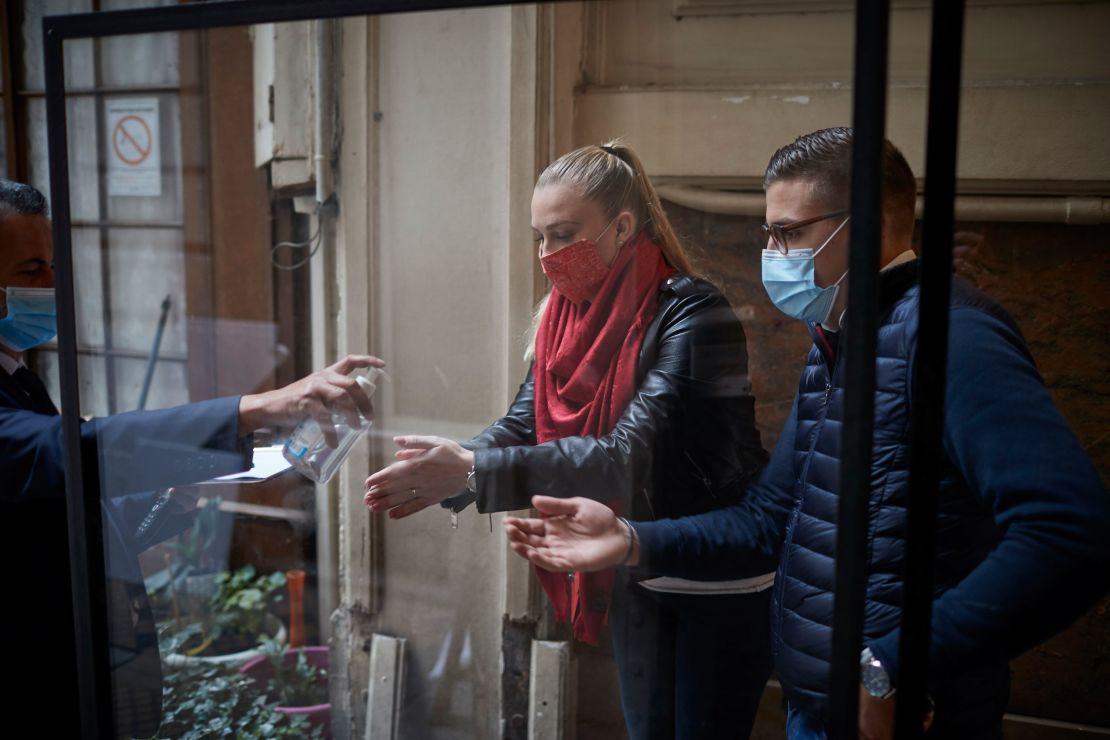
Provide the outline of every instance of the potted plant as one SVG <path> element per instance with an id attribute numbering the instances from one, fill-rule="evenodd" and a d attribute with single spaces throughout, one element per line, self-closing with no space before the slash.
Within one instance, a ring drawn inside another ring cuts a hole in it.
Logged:
<path id="1" fill-rule="evenodd" d="M 324 729 L 312 726 L 306 717 L 276 710 L 276 698 L 262 691 L 256 682 L 233 666 L 213 663 L 184 665 L 166 672 L 163 687 L 163 721 L 156 738 L 198 740 L 218 737 L 283 739 L 324 737 Z"/>
<path id="2" fill-rule="evenodd" d="M 268 636 L 280 643 L 285 643 L 286 631 L 280 620 L 270 612 L 271 605 L 284 599 L 285 573 L 279 572 L 259 576 L 253 566 L 247 565 L 233 572 L 223 571 L 212 578 L 212 591 L 206 599 L 199 599 L 195 593 L 180 599 L 171 585 L 171 599 L 174 605 L 174 617 L 160 625 L 159 638 L 163 645 L 164 662 L 171 667 L 204 662 L 221 662 L 238 664 L 258 655 L 258 644 Z M 187 613 L 180 613 L 183 604 Z"/>
<path id="3" fill-rule="evenodd" d="M 260 655 L 241 665 L 240 672 L 254 681 L 257 688 L 276 702 L 274 711 L 287 715 L 305 718 L 311 727 L 319 728 L 326 737 L 330 737 L 330 702 L 328 694 L 328 648 L 324 646 L 288 648 L 274 640 L 266 640 L 262 647 Z"/>

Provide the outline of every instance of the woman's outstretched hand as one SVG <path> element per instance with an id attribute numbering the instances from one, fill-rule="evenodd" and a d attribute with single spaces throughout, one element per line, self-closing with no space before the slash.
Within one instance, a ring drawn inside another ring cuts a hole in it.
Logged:
<path id="1" fill-rule="evenodd" d="M 636 565 L 639 559 L 638 543 L 629 529 L 608 506 L 595 500 L 579 497 L 565 499 L 534 495 L 531 502 L 543 518 L 536 519 L 508 517 L 504 518 L 504 526 L 514 552 L 540 567 L 553 572 L 584 572 L 601 570 L 623 564 Z M 634 546 L 630 554 L 629 542 Z"/>
<path id="2" fill-rule="evenodd" d="M 401 449 L 394 454 L 398 461 L 371 475 L 366 481 L 365 505 L 372 511 L 389 511 L 390 518 L 399 519 L 438 503 L 464 489 L 468 474 L 474 464 L 473 453 L 452 440 L 433 436 L 398 436 L 393 440 Z"/>

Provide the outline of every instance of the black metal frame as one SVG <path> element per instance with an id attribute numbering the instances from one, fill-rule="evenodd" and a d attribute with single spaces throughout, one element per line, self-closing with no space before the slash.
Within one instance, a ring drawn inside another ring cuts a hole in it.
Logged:
<path id="1" fill-rule="evenodd" d="M 910 437 L 911 463 L 905 563 L 905 587 L 899 649 L 899 665 L 914 668 L 900 672 L 895 722 L 896 738 L 913 738 L 922 735 L 928 683 L 928 649 L 931 630 L 936 493 L 939 484 L 947 361 L 948 321 L 953 255 L 954 210 L 961 67 L 963 44 L 964 0 L 937 0 L 933 6 L 929 85 L 921 271 L 920 314 L 915 361 Z"/>
<path id="2" fill-rule="evenodd" d="M 853 139 L 851 193 L 851 234 L 849 269 L 851 277 L 847 311 L 852 323 L 840 342 L 846 365 L 838 506 L 832 659 L 829 700 L 829 734 L 835 738 L 856 737 L 859 690 L 859 660 L 864 620 L 864 600 L 867 578 L 867 540 L 871 474 L 875 363 L 879 302 L 878 275 L 882 233 L 883 150 L 885 138 L 887 67 L 889 36 L 889 0 L 860 0 L 857 7 L 853 110 Z"/>
<path id="3" fill-rule="evenodd" d="M 501 0 L 305 0 L 295 3 L 278 0 L 229 0 L 146 9 L 46 17 L 43 22 L 47 116 L 59 330 L 59 363 L 64 434 L 69 537 L 83 736 L 111 737 L 112 731 L 103 550 L 98 486 L 84 486 L 80 441 L 79 395 L 64 82 L 64 41 L 73 39 L 369 15 L 512 4 Z M 869 490 L 882 211 L 882 171 L 889 34 L 889 0 L 858 0 L 855 66 L 851 271 L 853 276 L 848 309 L 853 321 L 844 345 L 847 378 L 840 489 L 834 634 L 829 731 L 833 738 L 856 738 L 866 567 L 867 499 Z M 955 175 L 956 137 L 962 40 L 963 0 L 935 0 L 930 86 L 920 332 L 914 412 L 910 534 L 901 652 L 904 669 L 899 677 L 898 737 L 916 736 L 925 699 L 931 604 L 932 503 L 942 426 Z"/>
<path id="4" fill-rule="evenodd" d="M 889 36 L 889 0 L 860 0 L 857 7 L 852 194 L 853 229 L 849 269 L 853 277 L 848 302 L 853 324 L 844 337 L 846 385 L 838 511 L 834 627 L 828 730 L 831 738 L 858 738 L 860 667 L 867 582 L 867 556 L 878 308 L 878 275 L 882 220 L 883 154 Z M 943 424 L 952 257 L 959 100 L 965 0 L 933 0 L 931 44 L 918 340 L 915 358 L 910 437 L 911 459 L 904 591 L 899 650 L 895 738 L 914 738 L 923 735 L 927 701 L 929 643 L 933 596 L 932 570 L 936 513 L 935 494 L 938 485 Z"/>

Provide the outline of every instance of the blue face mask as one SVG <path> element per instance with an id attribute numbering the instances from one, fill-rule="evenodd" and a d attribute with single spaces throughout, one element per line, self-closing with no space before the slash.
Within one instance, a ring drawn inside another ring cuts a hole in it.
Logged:
<path id="1" fill-rule="evenodd" d="M 55 292 L 53 288 L 39 288 L 10 287 L 0 290 L 6 294 L 7 314 L 0 321 L 0 343 L 17 352 L 21 352 L 47 342 L 57 334 L 57 325 L 55 299 Z"/>
<path id="2" fill-rule="evenodd" d="M 764 249 L 762 253 L 762 282 L 773 304 L 786 315 L 811 323 L 821 323 L 827 319 L 837 296 L 840 284 L 847 275 L 847 271 L 832 285 L 822 288 L 815 284 L 815 258 L 848 222 L 847 217 L 818 249 L 792 249 L 785 255 L 774 249 Z"/>

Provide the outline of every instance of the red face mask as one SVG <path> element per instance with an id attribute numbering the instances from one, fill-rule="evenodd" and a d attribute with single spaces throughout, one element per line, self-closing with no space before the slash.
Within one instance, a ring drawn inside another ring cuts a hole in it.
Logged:
<path id="1" fill-rule="evenodd" d="M 609 272 L 609 268 L 598 254 L 596 240 L 581 239 L 553 253 L 540 257 L 541 266 L 546 276 L 560 293 L 577 305 L 593 298 Z M 600 239 L 612 224 L 612 220 L 598 237 Z"/>

